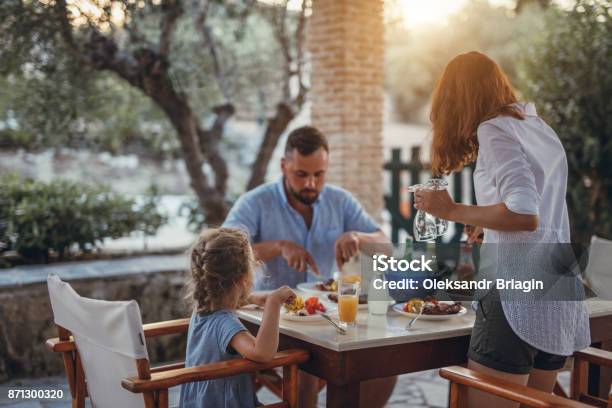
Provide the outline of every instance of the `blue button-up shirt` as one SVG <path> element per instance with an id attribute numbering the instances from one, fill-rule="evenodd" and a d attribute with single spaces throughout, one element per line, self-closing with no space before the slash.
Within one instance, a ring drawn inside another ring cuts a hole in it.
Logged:
<path id="1" fill-rule="evenodd" d="M 358 201 L 348 191 L 332 185 L 325 185 L 313 207 L 312 227 L 308 228 L 303 217 L 288 203 L 281 176 L 280 180 L 262 185 L 240 197 L 234 205 L 222 226 L 241 228 L 248 233 L 253 244 L 267 241 L 280 240 L 292 241 L 302 246 L 313 256 L 322 277 L 329 278 L 337 268 L 334 249 L 335 242 L 344 232 L 353 231 L 371 233 L 381 229 L 364 210 Z M 255 278 L 255 290 L 275 289 L 283 285 L 295 287 L 298 283 L 322 279 L 311 272 L 301 273 L 290 267 L 283 257 L 279 256 L 269 260 Z"/>

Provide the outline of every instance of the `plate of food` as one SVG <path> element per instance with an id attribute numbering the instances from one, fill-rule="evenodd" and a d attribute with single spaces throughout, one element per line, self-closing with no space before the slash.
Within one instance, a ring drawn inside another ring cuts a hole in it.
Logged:
<path id="1" fill-rule="evenodd" d="M 327 308 L 322 304 L 317 296 L 312 296 L 304 300 L 301 296 L 297 295 L 290 304 L 283 304 L 284 312 L 280 314 L 283 319 L 292 321 L 311 322 L 323 320 L 323 317 L 317 312 L 327 312 Z"/>
<path id="2" fill-rule="evenodd" d="M 445 320 L 466 314 L 468 310 L 458 302 L 450 301 L 439 301 L 432 297 L 429 297 L 424 299 L 415 298 L 404 303 L 400 303 L 393 306 L 394 311 L 413 318 L 417 316 L 422 311 L 420 318 L 420 320 Z"/>
<path id="3" fill-rule="evenodd" d="M 324 281 L 312 282 L 307 282 L 301 283 L 297 285 L 297 289 L 303 292 L 308 293 L 320 295 L 328 294 L 331 292 L 337 292 L 338 288 L 337 281 L 332 278 Z"/>
<path id="4" fill-rule="evenodd" d="M 297 285 L 297 289 L 306 293 L 314 294 L 319 295 L 326 295 L 332 292 L 338 292 L 338 279 L 331 278 L 323 281 L 307 282 L 301 283 Z M 342 281 L 355 282 L 360 282 L 362 278 L 358 275 L 346 275 L 341 277 Z"/>

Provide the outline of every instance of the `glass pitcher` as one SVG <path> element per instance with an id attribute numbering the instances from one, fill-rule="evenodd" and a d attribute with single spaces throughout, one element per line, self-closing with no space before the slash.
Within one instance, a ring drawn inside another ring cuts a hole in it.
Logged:
<path id="1" fill-rule="evenodd" d="M 429 180 L 426 184 L 430 189 L 435 190 L 445 190 L 448 185 L 448 183 L 445 179 L 435 178 Z M 437 236 L 442 236 L 447 232 L 448 228 L 448 221 L 442 218 L 434 217 L 436 226 Z"/>
<path id="2" fill-rule="evenodd" d="M 434 216 L 422 210 L 418 210 L 414 220 L 413 228 L 413 232 L 415 240 L 421 242 L 433 241 L 436 237 L 444 234 L 448 229 L 448 221 Z M 432 190 L 440 190 L 445 189 L 448 184 L 446 180 L 442 179 L 431 179 L 424 184 L 417 184 L 407 188 L 407 192 L 414 192 L 421 189 Z"/>

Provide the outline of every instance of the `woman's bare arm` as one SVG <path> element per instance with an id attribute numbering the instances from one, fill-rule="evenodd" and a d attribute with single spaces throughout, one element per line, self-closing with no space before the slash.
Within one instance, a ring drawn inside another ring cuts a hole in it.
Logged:
<path id="1" fill-rule="evenodd" d="M 456 204 L 450 213 L 448 220 L 465 224 L 479 226 L 484 228 L 501 231 L 535 231 L 538 227 L 539 220 L 537 215 L 525 214 L 518 214 L 508 209 L 504 203 L 501 203 L 493 205 L 481 206 L 474 205 Z"/>
<path id="2" fill-rule="evenodd" d="M 455 203 L 446 190 L 434 191 L 420 190 L 415 193 L 415 208 L 420 209 L 440 218 L 469 225 L 478 226 L 489 229 L 514 232 L 523 231 L 533 231 L 538 228 L 539 220 L 537 215 L 516 213 L 508 209 L 504 203 L 483 206 Z"/>

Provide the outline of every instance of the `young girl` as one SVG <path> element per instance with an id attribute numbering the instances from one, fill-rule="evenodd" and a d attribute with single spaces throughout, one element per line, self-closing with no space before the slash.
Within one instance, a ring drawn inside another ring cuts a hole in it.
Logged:
<path id="1" fill-rule="evenodd" d="M 279 310 L 282 304 L 291 301 L 295 295 L 286 285 L 265 296 L 250 294 L 252 283 L 252 271 L 255 262 L 247 236 L 240 230 L 232 228 L 207 229 L 199 237 L 191 252 L 191 280 L 189 284 L 189 297 L 194 303 L 194 311 L 189 325 L 185 366 L 188 367 L 217 362 L 243 357 L 258 362 L 266 362 L 272 359 L 278 349 L 278 340 Z M 257 402 L 250 375 L 244 374 L 227 378 L 186 384 L 181 387 L 180 404 L 181 408 L 210 407 L 254 407 Z M 256 337 L 251 335 L 233 311 L 245 303 L 253 303 L 264 305 L 262 323 Z"/>

